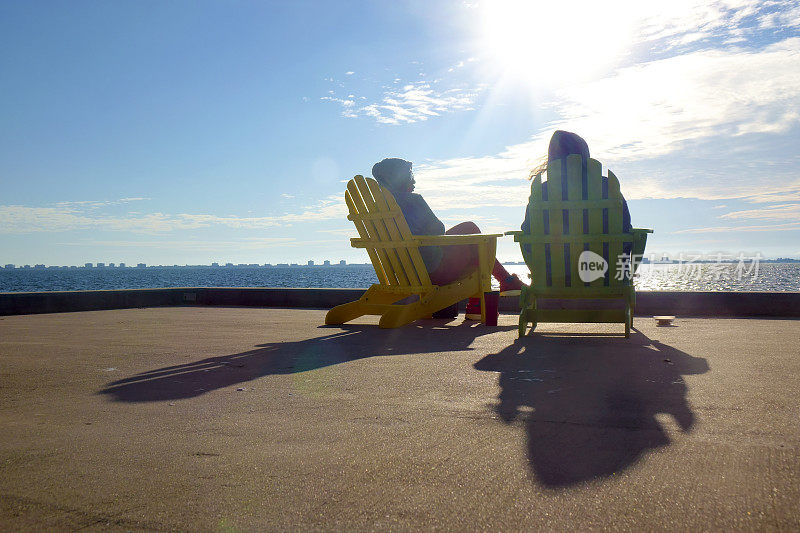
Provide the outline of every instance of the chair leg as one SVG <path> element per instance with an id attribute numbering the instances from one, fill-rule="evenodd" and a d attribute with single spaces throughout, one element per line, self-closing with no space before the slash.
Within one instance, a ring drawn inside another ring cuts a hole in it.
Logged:
<path id="1" fill-rule="evenodd" d="M 342 324 L 364 315 L 371 314 L 379 314 L 376 310 L 375 305 L 384 305 L 394 303 L 405 295 L 384 292 L 372 285 L 359 299 L 355 301 L 336 306 L 329 310 L 324 321 L 328 325 Z"/>
<path id="2" fill-rule="evenodd" d="M 342 324 L 366 314 L 362 302 L 358 300 L 356 301 L 339 305 L 329 310 L 325 318 L 325 324 L 329 325 Z"/>
<path id="3" fill-rule="evenodd" d="M 518 330 L 518 335 L 520 338 L 524 336 L 526 332 L 528 319 L 527 318 L 528 296 L 527 290 L 522 289 L 520 296 L 520 310 Z"/>
<path id="4" fill-rule="evenodd" d="M 630 338 L 630 331 L 632 324 L 632 310 L 630 302 L 626 302 L 626 309 L 625 332 L 625 338 Z"/>
<path id="5" fill-rule="evenodd" d="M 631 330 L 633 327 L 633 323 L 635 312 L 635 292 L 632 288 L 630 296 L 630 321 L 629 319 Z"/>
<path id="6" fill-rule="evenodd" d="M 422 318 L 432 315 L 432 309 L 441 309 L 446 308 L 451 305 L 457 305 L 463 295 L 449 291 L 440 289 L 437 293 L 430 295 L 410 304 L 392 306 L 382 314 L 379 324 L 379 328 L 394 328 L 403 326 Z M 455 304 L 451 303 L 455 298 Z"/>

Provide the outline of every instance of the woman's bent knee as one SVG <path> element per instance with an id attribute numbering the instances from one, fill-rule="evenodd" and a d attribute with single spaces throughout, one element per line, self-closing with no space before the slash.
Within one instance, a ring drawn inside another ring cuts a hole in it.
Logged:
<path id="1" fill-rule="evenodd" d="M 474 222 L 470 221 L 466 221 L 461 223 L 460 223 L 446 231 L 446 234 L 480 234 L 480 229 Z"/>

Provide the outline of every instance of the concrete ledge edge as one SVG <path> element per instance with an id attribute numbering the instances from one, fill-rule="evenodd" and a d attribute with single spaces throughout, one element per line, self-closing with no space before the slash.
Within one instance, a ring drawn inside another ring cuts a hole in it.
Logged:
<path id="1" fill-rule="evenodd" d="M 175 288 L 50 292 L 0 293 L 0 316 L 27 314 L 50 313 L 181 305 L 220 306 L 286 307 L 325 309 L 358 299 L 365 289 L 337 288 L 245 288 L 217 287 L 180 287 Z M 773 317 L 800 318 L 800 292 L 643 292 L 637 292 L 636 316 L 669 315 L 681 316 L 746 317 Z M 502 297 L 500 303 L 500 310 L 505 313 L 516 313 L 520 310 L 517 297 Z"/>

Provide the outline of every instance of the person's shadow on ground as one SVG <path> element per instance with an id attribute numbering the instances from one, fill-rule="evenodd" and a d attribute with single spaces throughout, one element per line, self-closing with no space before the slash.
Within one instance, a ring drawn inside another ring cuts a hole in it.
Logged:
<path id="1" fill-rule="evenodd" d="M 696 420 L 687 400 L 687 388 L 682 375 L 706 373 L 709 369 L 707 361 L 650 339 L 638 331 L 633 331 L 629 340 L 587 336 L 544 336 L 540 334 L 518 340 L 499 353 L 486 356 L 474 365 L 477 370 L 499 372 L 499 398 L 494 410 L 506 424 L 522 418 L 527 431 L 529 464 L 535 477 L 546 486 L 561 487 L 617 474 L 637 461 L 647 450 L 668 445 L 671 440 L 654 415 L 661 413 L 672 416 L 682 431 L 689 432 Z"/>
<path id="2" fill-rule="evenodd" d="M 100 393 L 120 402 L 147 402 L 183 399 L 202 395 L 210 391 L 238 384 L 243 384 L 267 375 L 297 373 L 368 357 L 460 351 L 467 351 L 477 337 L 510 328 L 494 328 L 466 322 L 439 320 L 427 320 L 406 327 L 385 331 L 373 325 L 346 325 L 319 328 L 336 331 L 323 336 L 296 342 L 280 342 L 258 345 L 254 350 L 223 356 L 207 358 L 180 365 L 159 368 L 109 383 Z"/>

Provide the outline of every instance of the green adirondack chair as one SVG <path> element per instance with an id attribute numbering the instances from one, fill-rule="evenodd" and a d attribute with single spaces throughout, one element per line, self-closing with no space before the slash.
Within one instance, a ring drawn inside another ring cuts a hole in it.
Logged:
<path id="1" fill-rule="evenodd" d="M 625 337 L 629 337 L 633 321 L 635 294 L 632 278 L 644 252 L 649 229 L 635 229 L 626 234 L 623 227 L 623 201 L 617 177 L 609 169 L 606 188 L 601 173 L 601 165 L 596 159 L 589 159 L 584 169 L 581 155 L 571 155 L 564 159 L 552 161 L 547 168 L 547 191 L 543 192 L 541 175 L 536 176 L 532 182 L 528 210 L 530 223 L 525 230 L 505 232 L 521 245 L 523 257 L 532 274 L 531 286 L 523 288 L 520 298 L 519 336 L 525 335 L 528 323 L 532 323 L 531 334 L 539 322 L 600 322 L 625 324 Z M 588 300 L 601 299 L 622 301 L 615 307 L 599 307 L 595 304 L 565 308 L 544 308 L 539 305 L 546 299 L 561 300 Z M 631 255 L 623 255 L 624 247 L 633 251 Z"/>

